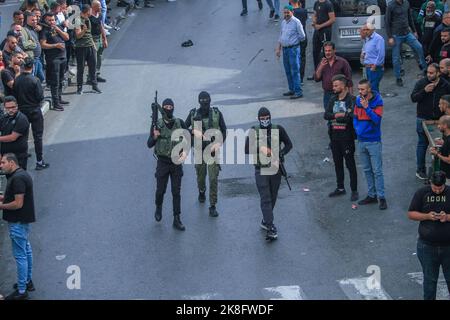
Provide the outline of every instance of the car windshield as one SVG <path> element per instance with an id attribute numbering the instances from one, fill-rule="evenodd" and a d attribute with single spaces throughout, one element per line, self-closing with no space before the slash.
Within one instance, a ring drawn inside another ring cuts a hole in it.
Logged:
<path id="1" fill-rule="evenodd" d="M 381 9 L 379 11 L 381 15 L 384 15 L 386 11 L 386 0 L 331 0 L 334 6 L 336 17 L 344 17 L 365 16 L 369 16 L 377 13 L 377 9 L 371 10 L 367 10 L 371 6 L 377 6 Z"/>

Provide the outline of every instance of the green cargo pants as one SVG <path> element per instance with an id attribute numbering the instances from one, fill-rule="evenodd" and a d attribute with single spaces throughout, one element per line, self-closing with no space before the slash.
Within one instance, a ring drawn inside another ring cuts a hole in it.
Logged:
<path id="1" fill-rule="evenodd" d="M 206 191 L 206 178 L 207 172 L 209 177 L 209 192 L 210 206 L 215 206 L 217 202 L 218 184 L 218 177 L 220 169 L 220 165 L 215 163 L 208 165 L 205 163 L 195 165 L 196 170 L 198 187 L 199 191 Z"/>

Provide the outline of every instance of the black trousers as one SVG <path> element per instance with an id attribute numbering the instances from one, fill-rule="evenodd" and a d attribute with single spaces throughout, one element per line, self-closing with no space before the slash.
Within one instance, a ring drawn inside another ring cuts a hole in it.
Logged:
<path id="1" fill-rule="evenodd" d="M 305 72 L 306 60 L 306 53 L 307 43 L 307 39 L 304 39 L 306 40 L 300 42 L 301 57 L 300 66 L 300 75 L 301 81 L 303 81 Z"/>
<path id="2" fill-rule="evenodd" d="M 319 31 L 315 30 L 313 34 L 313 51 L 314 71 L 315 71 L 320 63 L 322 56 L 322 52 L 323 42 L 332 40 L 331 39 L 331 28 L 320 29 Z"/>
<path id="3" fill-rule="evenodd" d="M 335 168 L 337 184 L 337 188 L 344 189 L 344 160 L 350 176 L 350 186 L 352 191 L 357 191 L 357 172 L 355 160 L 354 156 L 355 150 L 355 145 L 354 140 L 331 140 L 331 149 L 333 157 Z"/>
<path id="4" fill-rule="evenodd" d="M 242 0 L 242 6 L 244 10 L 247 10 L 247 0 Z M 257 0 L 257 2 L 261 2 L 261 0 Z"/>
<path id="5" fill-rule="evenodd" d="M 157 182 L 155 201 L 156 206 L 162 206 L 165 192 L 167 187 L 169 176 L 171 181 L 171 189 L 173 200 L 173 212 L 175 216 L 181 214 L 181 195 L 180 197 L 181 183 L 183 172 L 182 165 L 178 165 L 160 160 L 158 160 L 155 175 Z"/>
<path id="6" fill-rule="evenodd" d="M 96 52 L 94 47 L 76 47 L 75 49 L 77 64 L 77 86 L 83 86 L 83 82 L 84 68 L 87 61 L 88 67 L 88 76 L 91 81 L 95 86 L 97 84 L 96 73 Z"/>
<path id="7" fill-rule="evenodd" d="M 52 57 L 46 56 L 46 82 L 50 85 L 52 98 L 54 105 L 59 105 L 59 102 L 61 94 L 63 81 L 66 68 L 67 61 L 65 57 Z"/>
<path id="8" fill-rule="evenodd" d="M 27 117 L 29 122 L 30 122 L 33 136 L 36 156 L 36 159 L 39 163 L 43 158 L 43 140 L 44 124 L 44 120 L 40 106 L 33 109 L 23 110 L 20 111 Z"/>
<path id="9" fill-rule="evenodd" d="M 279 170 L 276 175 L 261 175 L 261 171 L 258 167 L 255 170 L 255 178 L 258 191 L 260 195 L 260 204 L 264 222 L 269 225 L 273 224 L 274 217 L 273 212 L 276 203 L 278 192 L 280 186 L 281 180 L 281 174 Z"/>

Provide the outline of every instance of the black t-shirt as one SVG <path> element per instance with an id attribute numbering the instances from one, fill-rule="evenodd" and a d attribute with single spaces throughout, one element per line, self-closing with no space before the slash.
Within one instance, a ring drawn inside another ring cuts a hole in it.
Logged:
<path id="1" fill-rule="evenodd" d="M 92 15 L 89 18 L 89 19 L 91 23 L 91 32 L 92 36 L 97 37 L 101 36 L 101 25 L 102 17 L 100 13 L 98 17 L 96 17 Z"/>
<path id="2" fill-rule="evenodd" d="M 301 21 L 301 22 L 306 35 L 306 22 L 308 18 L 308 14 L 306 9 L 302 8 L 295 8 L 293 11 L 294 16 Z"/>
<path id="3" fill-rule="evenodd" d="M 64 44 L 65 42 L 57 32 L 53 29 L 48 28 L 44 28 L 41 32 L 40 37 L 41 40 L 46 40 L 48 44 L 53 44 L 62 43 Z M 44 49 L 44 51 L 46 58 L 52 58 L 50 59 L 65 57 L 66 55 L 66 49 L 60 50 L 62 49 L 55 48 L 53 49 Z"/>
<path id="4" fill-rule="evenodd" d="M 6 204 L 14 201 L 15 195 L 22 194 L 24 195 L 24 200 L 22 208 L 15 210 L 3 210 L 3 220 L 14 223 L 30 223 L 35 222 L 35 213 L 33 193 L 33 184 L 32 180 L 30 176 L 26 171 L 20 168 L 13 173 L 8 177 L 8 179 L 4 197 L 4 204 Z"/>
<path id="5" fill-rule="evenodd" d="M 415 211 L 427 214 L 433 211 L 438 213 L 442 211 L 450 215 L 450 187 L 446 186 L 443 192 L 439 196 L 432 191 L 431 186 L 425 186 L 417 191 L 414 196 L 409 207 L 409 211 Z M 441 246 L 450 246 L 450 222 L 441 223 L 440 221 L 433 221 L 427 220 L 425 221 L 421 221 L 419 225 L 419 235 L 420 239 L 432 245 Z"/>
<path id="6" fill-rule="evenodd" d="M 26 156 L 28 149 L 28 144 L 29 122 L 26 116 L 22 113 L 19 110 L 16 115 L 12 117 L 7 116 L 0 118 L 0 126 L 1 136 L 5 136 L 11 134 L 13 131 L 22 135 L 15 141 L 11 142 L 1 142 L 1 154 L 10 153 L 14 153 L 18 157 Z"/>
<path id="7" fill-rule="evenodd" d="M 328 14 L 334 12 L 334 7 L 332 3 L 330 1 L 326 0 L 325 2 L 316 1 L 314 5 L 314 10 L 316 13 L 317 20 L 317 24 L 322 24 L 330 19 Z"/>
<path id="8" fill-rule="evenodd" d="M 448 136 L 443 138 L 444 142 L 443 146 L 441 147 L 440 151 L 443 156 L 448 157 L 450 153 L 450 136 Z M 447 179 L 450 179 L 450 164 L 447 163 L 441 160 L 440 163 L 440 169 L 445 172 Z"/>
<path id="9" fill-rule="evenodd" d="M 13 68 L 9 67 L 8 67 L 1 71 L 1 78 L 4 89 L 4 92 L 5 96 L 9 96 L 14 95 L 14 90 L 7 85 L 7 83 L 13 80 L 15 80 L 15 72 Z"/>

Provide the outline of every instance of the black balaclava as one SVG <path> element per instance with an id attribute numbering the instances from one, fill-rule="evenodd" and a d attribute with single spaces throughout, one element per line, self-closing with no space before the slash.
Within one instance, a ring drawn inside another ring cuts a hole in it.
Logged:
<path id="1" fill-rule="evenodd" d="M 209 93 L 205 91 L 203 91 L 199 93 L 198 99 L 200 106 L 200 110 L 202 115 L 206 115 L 210 112 L 209 111 L 211 100 Z"/>
<path id="2" fill-rule="evenodd" d="M 260 127 L 266 129 L 270 127 L 271 123 L 271 116 L 270 112 L 267 108 L 263 107 L 261 107 L 258 112 L 258 120 L 260 124 Z M 265 116 L 269 116 L 269 119 L 267 120 L 260 120 L 260 117 L 264 117 Z"/>
<path id="3" fill-rule="evenodd" d="M 173 115 L 174 109 L 168 110 L 164 108 L 165 105 L 169 105 L 174 106 L 172 99 L 168 98 L 164 100 L 162 104 L 163 108 L 163 110 L 167 118 L 167 120 L 171 120 L 173 117 Z"/>

